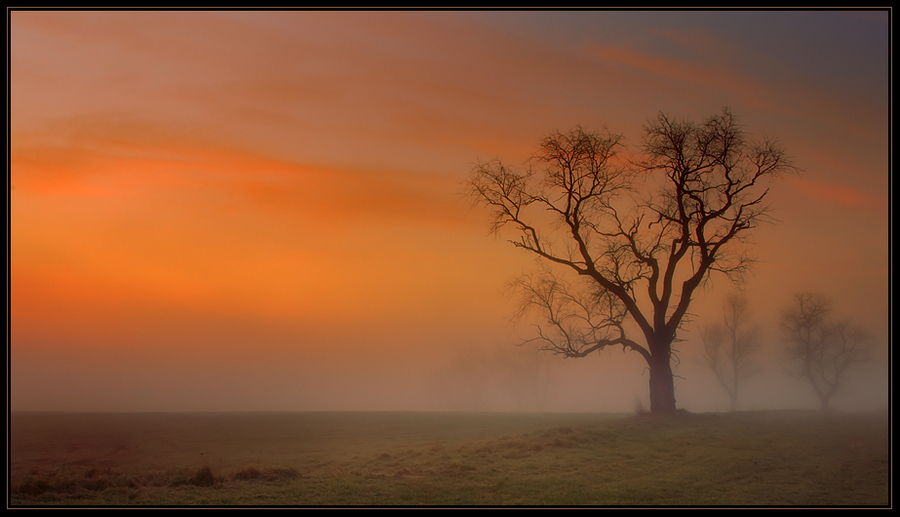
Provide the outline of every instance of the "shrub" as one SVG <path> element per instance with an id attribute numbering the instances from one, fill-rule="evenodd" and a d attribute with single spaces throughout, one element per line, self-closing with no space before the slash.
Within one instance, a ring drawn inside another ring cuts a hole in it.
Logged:
<path id="1" fill-rule="evenodd" d="M 199 468 L 194 477 L 189 480 L 189 484 L 199 486 L 209 486 L 214 485 L 217 481 L 214 475 L 209 466 L 206 466 Z"/>

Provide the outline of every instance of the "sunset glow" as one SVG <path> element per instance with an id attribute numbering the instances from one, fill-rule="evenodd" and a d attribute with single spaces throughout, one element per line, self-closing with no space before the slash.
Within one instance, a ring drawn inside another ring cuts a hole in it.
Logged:
<path id="1" fill-rule="evenodd" d="M 15 410 L 140 411 L 367 409 L 500 409 L 629 410 L 647 389 L 640 362 L 619 349 L 577 362 L 514 347 L 529 330 L 528 322 L 510 323 L 517 306 L 504 287 L 534 261 L 488 231 L 488 215 L 463 196 L 463 182 L 479 159 L 524 164 L 543 134 L 580 125 L 622 132 L 631 151 L 639 150 L 642 126 L 660 111 L 697 120 L 729 106 L 752 135 L 776 136 L 803 173 L 774 184 L 770 196 L 775 224 L 758 227 L 751 245 L 758 264 L 747 288 L 754 312 L 767 329 L 767 357 L 778 358 L 778 312 L 797 290 L 814 290 L 832 298 L 838 311 L 870 329 L 882 360 L 843 403 L 878 407 L 887 403 L 890 282 L 889 11 L 490 11 L 408 12 L 230 11 L 14 11 L 8 12 L 10 31 L 9 405 Z M 709 393 L 710 379 L 690 358 L 697 350 L 685 342 L 677 394 L 687 408 L 714 409 L 725 402 Z M 525 364 L 540 368 L 549 392 L 525 404 L 505 391 L 506 375 L 533 375 Z M 731 283 L 716 278 L 693 307 L 698 319 L 716 316 Z M 756 404 L 787 407 L 808 404 L 808 393 L 772 400 L 782 380 L 759 387 Z"/>

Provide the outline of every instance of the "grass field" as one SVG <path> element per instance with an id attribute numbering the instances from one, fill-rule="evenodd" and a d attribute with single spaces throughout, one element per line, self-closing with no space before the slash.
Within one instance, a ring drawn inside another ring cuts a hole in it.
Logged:
<path id="1" fill-rule="evenodd" d="M 15 413 L 10 415 L 9 506 L 181 506 L 186 505 L 325 506 L 511 506 L 890 506 L 890 423 L 885 415 L 850 415 L 781 411 L 684 415 L 668 418 L 603 414 L 402 413 L 77 414 Z"/>

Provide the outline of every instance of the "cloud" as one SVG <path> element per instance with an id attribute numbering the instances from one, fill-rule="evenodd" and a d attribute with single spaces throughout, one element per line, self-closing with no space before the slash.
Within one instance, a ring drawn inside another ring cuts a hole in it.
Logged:
<path id="1" fill-rule="evenodd" d="M 13 135 L 11 154 L 11 177 L 16 189 L 40 194 L 141 199 L 153 194 L 168 196 L 178 191 L 207 200 L 219 196 L 220 200 L 246 202 L 261 210 L 284 215 L 292 213 L 314 219 L 324 224 L 386 218 L 421 223 L 459 224 L 465 212 L 453 195 L 458 180 L 450 177 L 383 170 L 353 170 L 321 167 L 266 157 L 255 153 L 225 147 L 174 131 L 158 124 L 132 117 L 115 115 L 93 115 L 54 122 L 43 131 Z"/>
<path id="2" fill-rule="evenodd" d="M 882 201 L 855 188 L 845 184 L 824 182 L 794 177 L 789 177 L 785 180 L 795 189 L 804 195 L 814 199 L 852 209 L 877 207 L 882 205 Z"/>
<path id="3" fill-rule="evenodd" d="M 649 75 L 653 81 L 664 84 L 667 88 L 679 87 L 692 89 L 698 87 L 728 92 L 730 96 L 759 108 L 774 109 L 766 99 L 768 90 L 763 84 L 750 78 L 721 67 L 697 64 L 689 60 L 662 57 L 618 47 L 598 45 L 590 48 L 587 52 L 591 55 L 624 68 Z"/>

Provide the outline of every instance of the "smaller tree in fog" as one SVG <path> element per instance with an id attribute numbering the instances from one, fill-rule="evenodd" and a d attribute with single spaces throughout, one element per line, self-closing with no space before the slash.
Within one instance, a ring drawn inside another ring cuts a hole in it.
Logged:
<path id="1" fill-rule="evenodd" d="M 759 336 L 759 327 L 750 323 L 747 298 L 740 294 L 734 294 L 728 297 L 724 306 L 722 321 L 707 326 L 700 331 L 704 346 L 702 354 L 705 363 L 713 372 L 730 399 L 730 410 L 735 411 L 738 404 L 738 397 L 743 381 L 756 372 L 758 366 L 751 360 L 760 347 Z"/>
<path id="2" fill-rule="evenodd" d="M 850 320 L 836 320 L 833 316 L 833 310 L 830 300 L 818 295 L 807 293 L 795 294 L 794 302 L 783 314 L 782 322 L 787 344 L 787 354 L 796 367 L 797 377 L 807 379 L 819 399 L 823 410 L 829 409 L 830 401 L 841 386 L 849 369 L 855 364 L 868 360 L 869 336 L 864 330 L 853 326 Z"/>

